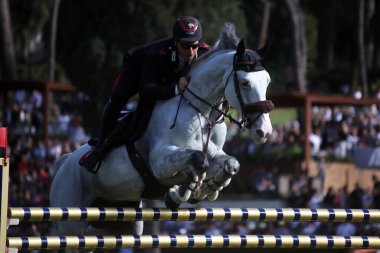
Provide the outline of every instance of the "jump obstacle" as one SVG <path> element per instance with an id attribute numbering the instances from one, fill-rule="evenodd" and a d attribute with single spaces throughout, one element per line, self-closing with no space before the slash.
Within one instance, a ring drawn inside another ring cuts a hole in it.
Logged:
<path id="1" fill-rule="evenodd" d="M 23 249 L 76 249 L 85 248 L 89 249 L 102 248 L 106 249 L 123 248 L 373 248 L 380 249 L 380 236 L 329 236 L 283 235 L 279 236 L 273 235 L 147 235 L 79 236 L 6 237 L 7 224 L 12 223 L 17 224 L 19 220 L 36 222 L 41 221 L 134 221 L 138 220 L 149 221 L 162 221 L 166 220 L 183 221 L 248 221 L 283 221 L 288 222 L 293 221 L 316 222 L 380 222 L 380 209 L 333 209 L 279 208 L 190 208 L 186 209 L 134 208 L 76 208 L 72 207 L 64 208 L 42 207 L 14 207 L 8 208 L 8 195 L 9 159 L 4 155 L 0 160 L 1 205 L 0 214 L 1 221 L 0 230 L 0 252 L 5 252 L 6 248 L 13 252 Z M 6 135 L 6 128 L 0 128 L 0 148 L 7 148 Z"/>
<path id="2" fill-rule="evenodd" d="M 179 209 L 155 208 L 76 208 L 31 207 L 8 208 L 8 218 L 26 221 L 124 221 L 220 221 L 305 221 L 309 222 L 313 221 L 326 222 L 380 222 L 380 209 L 327 209 L 285 208 L 183 208 Z"/>
<path id="3" fill-rule="evenodd" d="M 47 237 L 10 237 L 7 241 L 8 248 L 27 249 L 73 249 L 84 248 L 89 249 L 102 248 L 106 249 L 123 248 L 336 248 L 380 248 L 380 238 L 375 236 L 370 237 L 362 236 L 315 236 L 297 235 L 293 236 L 289 235 L 283 235 L 279 236 L 271 235 L 145 235 L 139 236 L 126 235 L 122 236 L 87 236 Z"/>

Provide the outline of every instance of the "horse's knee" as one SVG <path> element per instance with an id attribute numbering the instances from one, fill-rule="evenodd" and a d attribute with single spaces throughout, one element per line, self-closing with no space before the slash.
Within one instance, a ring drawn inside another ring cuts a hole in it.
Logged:
<path id="1" fill-rule="evenodd" d="M 207 154 L 203 153 L 205 152 L 198 151 L 194 151 L 191 155 L 191 164 L 196 168 L 198 168 L 202 169 L 207 170 L 209 166 L 209 163 L 207 158 Z"/>

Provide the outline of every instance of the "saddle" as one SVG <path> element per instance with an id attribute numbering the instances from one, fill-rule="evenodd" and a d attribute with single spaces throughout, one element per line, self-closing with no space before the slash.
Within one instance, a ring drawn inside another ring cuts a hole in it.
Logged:
<path id="1" fill-rule="evenodd" d="M 114 148 L 120 146 L 125 146 L 131 162 L 136 170 L 142 178 L 145 185 L 144 191 L 142 192 L 141 197 L 145 199 L 156 199 L 160 197 L 163 197 L 170 187 L 165 186 L 159 183 L 153 175 L 149 167 L 142 158 L 141 154 L 139 153 L 134 144 L 134 142 L 140 138 L 143 134 L 136 119 L 137 115 L 136 111 L 133 111 L 128 114 L 120 119 L 112 135 L 109 139 L 110 145 Z M 100 139 L 92 139 L 87 143 L 91 146 L 95 146 Z M 108 152 L 109 152 L 113 149 L 111 148 Z"/>

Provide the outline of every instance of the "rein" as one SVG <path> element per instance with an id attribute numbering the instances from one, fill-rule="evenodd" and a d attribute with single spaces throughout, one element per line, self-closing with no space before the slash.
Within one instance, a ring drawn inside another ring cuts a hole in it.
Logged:
<path id="1" fill-rule="evenodd" d="M 215 121 L 209 120 L 211 119 L 207 116 L 197 107 L 189 100 L 185 97 L 183 93 L 182 92 L 181 96 L 184 100 L 186 104 L 190 106 L 202 116 L 207 122 L 207 126 L 208 130 L 207 135 L 206 142 L 204 143 L 203 150 L 204 153 L 207 153 L 208 145 L 209 141 L 211 137 L 211 131 L 213 127 L 217 124 L 220 124 L 224 122 L 224 118 L 223 117 L 220 119 Z M 211 104 L 199 96 L 191 90 L 188 87 L 186 90 L 192 95 L 200 101 L 210 107 L 211 111 L 214 110 L 218 112 L 223 116 L 227 116 L 226 112 L 223 111 L 219 109 L 219 106 L 225 101 L 224 97 L 214 104 Z"/>

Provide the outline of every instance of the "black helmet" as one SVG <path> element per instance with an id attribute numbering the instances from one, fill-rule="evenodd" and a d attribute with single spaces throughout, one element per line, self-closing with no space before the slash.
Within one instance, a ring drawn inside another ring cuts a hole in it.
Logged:
<path id="1" fill-rule="evenodd" d="M 173 29 L 173 37 L 183 41 L 191 42 L 198 41 L 202 38 L 202 28 L 200 22 L 195 18 L 191 16 L 183 16 L 178 18 L 174 24 Z"/>

